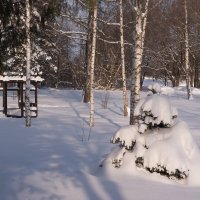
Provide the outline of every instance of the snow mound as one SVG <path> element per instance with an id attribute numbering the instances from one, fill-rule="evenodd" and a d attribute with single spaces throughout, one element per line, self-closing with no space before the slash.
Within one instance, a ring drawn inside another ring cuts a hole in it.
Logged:
<path id="1" fill-rule="evenodd" d="M 144 158 L 143 156 L 144 162 L 144 168 L 151 172 L 156 172 L 164 175 L 165 173 L 168 177 L 173 178 L 184 179 L 188 177 L 190 169 L 190 166 L 191 160 L 193 156 L 197 150 L 197 146 L 193 139 L 187 126 L 186 123 L 182 122 L 178 122 L 178 123 L 168 130 L 169 134 L 167 138 L 162 140 L 159 140 L 153 143 L 144 154 Z"/>
<path id="2" fill-rule="evenodd" d="M 175 89 L 174 88 L 165 86 L 166 87 L 162 87 L 161 90 L 161 94 L 166 95 L 170 95 L 171 97 L 174 93 L 175 95 Z"/>
<path id="3" fill-rule="evenodd" d="M 200 89 L 198 88 L 193 88 L 192 90 L 192 94 L 196 95 L 200 95 Z"/>
<path id="4" fill-rule="evenodd" d="M 119 129 L 114 135 L 111 139 L 112 144 L 113 143 L 117 143 L 120 142 L 122 146 L 129 150 L 132 149 L 135 143 L 138 131 L 138 130 L 137 126 L 131 125 L 130 126 L 126 126 Z"/>

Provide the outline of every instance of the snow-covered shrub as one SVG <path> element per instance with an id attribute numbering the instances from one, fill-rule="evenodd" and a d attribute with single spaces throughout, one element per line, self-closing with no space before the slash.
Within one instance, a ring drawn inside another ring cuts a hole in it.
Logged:
<path id="1" fill-rule="evenodd" d="M 190 162 L 194 152 L 198 149 L 188 128 L 186 123 L 176 119 L 177 115 L 177 111 L 170 103 L 167 97 L 154 92 L 153 94 L 141 100 L 136 107 L 135 114 L 139 119 L 139 124 L 123 127 L 118 130 L 111 139 L 111 143 L 119 143 L 118 147 L 113 149 L 112 151 L 103 162 L 101 166 L 109 165 L 111 163 L 114 167 L 127 169 L 127 167 L 120 167 L 122 166 L 132 165 L 128 168 L 134 168 L 133 164 L 138 168 L 149 171 L 151 173 L 158 173 L 171 179 L 185 179 L 189 176 L 190 170 Z M 152 87 L 155 91 L 159 90 L 158 84 L 156 87 Z"/>
<path id="2" fill-rule="evenodd" d="M 163 138 L 161 138 L 155 141 L 149 146 L 147 151 L 145 151 L 143 156 L 138 157 L 135 164 L 140 163 L 140 165 L 146 169 L 151 172 L 156 172 L 166 176 L 170 178 L 185 179 L 189 174 L 190 165 L 189 163 L 192 153 L 195 147 L 194 142 L 187 126 L 184 122 L 177 122 L 173 127 L 168 129 L 168 134 Z M 162 132 L 157 135 L 162 135 Z"/>
<path id="3" fill-rule="evenodd" d="M 176 109 L 172 106 L 166 97 L 161 95 L 155 94 L 149 96 L 136 107 L 137 113 L 136 111 L 136 115 L 140 117 L 141 121 L 140 125 L 141 124 L 146 124 L 149 128 L 152 127 L 158 127 L 156 126 L 163 127 L 168 127 L 172 126 L 174 121 L 173 119 L 177 117 L 177 113 Z"/>

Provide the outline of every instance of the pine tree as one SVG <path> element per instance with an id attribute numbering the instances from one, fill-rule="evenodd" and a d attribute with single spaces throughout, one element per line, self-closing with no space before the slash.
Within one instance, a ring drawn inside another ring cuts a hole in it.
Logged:
<path id="1" fill-rule="evenodd" d="M 151 173 L 158 173 L 171 179 L 185 179 L 189 176 L 190 166 L 189 162 L 193 153 L 198 153 L 198 149 L 186 124 L 186 123 L 176 119 L 178 114 L 176 110 L 165 96 L 160 94 L 160 87 L 158 84 L 154 84 L 148 87 L 153 94 L 149 95 L 145 98 L 140 100 L 135 110 L 135 114 L 138 118 L 138 124 L 120 128 L 111 139 L 111 143 L 118 143 L 119 145 L 111 151 L 101 164 L 101 166 L 109 169 L 111 165 L 116 168 L 120 168 L 124 165 L 126 167 L 121 169 L 134 169 L 133 164 L 138 168 L 149 171 Z"/>

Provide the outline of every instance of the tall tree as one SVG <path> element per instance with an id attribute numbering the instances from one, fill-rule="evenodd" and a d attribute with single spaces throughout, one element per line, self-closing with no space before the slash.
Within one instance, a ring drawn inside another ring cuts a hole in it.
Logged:
<path id="1" fill-rule="evenodd" d="M 188 15 L 187 0 L 184 0 L 184 4 L 185 18 L 185 62 L 186 80 L 187 96 L 190 101 L 193 97 L 192 96 L 191 87 L 190 74 L 190 70 L 189 53 L 189 42 L 188 25 Z"/>
<path id="2" fill-rule="evenodd" d="M 90 72 L 91 70 L 89 66 L 90 61 L 91 57 L 91 53 L 92 37 L 93 33 L 92 35 L 93 18 L 93 10 L 90 6 L 89 8 L 88 21 L 88 29 L 87 36 L 86 47 L 85 64 L 85 79 L 84 96 L 83 101 L 84 103 L 88 103 L 90 100 Z"/>
<path id="3" fill-rule="evenodd" d="M 142 11 L 144 0 L 136 0 L 135 3 L 135 24 L 136 22 L 135 29 L 135 41 L 134 58 L 134 62 L 132 78 L 131 94 L 130 103 L 130 123 L 131 125 L 136 124 L 138 120 L 134 113 L 135 108 L 140 99 L 140 91 L 141 73 L 142 57 L 143 55 L 144 41 L 146 26 L 147 15 L 148 9 L 149 0 L 146 0 L 145 9 L 144 14 Z"/>
<path id="4" fill-rule="evenodd" d="M 25 96 L 25 113 L 26 127 L 30 127 L 31 125 L 31 119 L 30 102 L 30 88 L 31 64 L 31 44 L 30 27 L 30 22 L 31 18 L 30 11 L 30 4 L 29 0 L 26 0 L 26 41 L 27 39 L 26 44 L 26 79 Z"/>
<path id="5" fill-rule="evenodd" d="M 124 116 L 127 116 L 128 114 L 128 109 L 127 111 L 128 103 L 127 94 L 126 85 L 126 81 L 125 64 L 125 60 L 124 43 L 124 36 L 123 25 L 124 27 L 123 22 L 123 0 L 119 0 L 120 19 L 120 39 L 121 55 L 121 62 L 122 72 L 123 88 L 123 93 L 124 109 Z"/>
<path id="6" fill-rule="evenodd" d="M 96 48 L 96 44 L 97 26 L 97 2 L 95 1 L 93 1 L 93 7 L 92 24 L 92 37 L 91 54 L 91 59 L 89 60 L 90 74 L 90 127 L 93 127 L 94 125 L 94 90 L 93 92 L 94 86 L 94 68 L 95 62 Z"/>

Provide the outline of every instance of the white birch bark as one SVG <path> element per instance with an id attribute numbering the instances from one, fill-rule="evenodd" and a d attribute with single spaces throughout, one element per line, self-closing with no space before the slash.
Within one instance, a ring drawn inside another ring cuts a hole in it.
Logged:
<path id="1" fill-rule="evenodd" d="M 25 96 L 25 117 L 26 127 L 30 127 L 31 125 L 31 119 L 30 102 L 30 79 L 31 71 L 30 73 L 31 57 L 31 49 L 30 32 L 30 7 L 29 0 L 26 0 L 26 35 L 27 39 L 26 44 L 26 79 Z"/>
<path id="2" fill-rule="evenodd" d="M 121 62 L 122 72 L 123 88 L 123 93 L 124 109 L 124 116 L 127 116 L 128 114 L 128 109 L 127 111 L 128 104 L 127 93 L 126 86 L 126 82 L 125 65 L 125 60 L 124 45 L 124 41 L 123 24 L 123 0 L 119 0 L 120 17 L 120 39 L 121 55 Z"/>
<path id="3" fill-rule="evenodd" d="M 146 0 L 145 9 L 144 16 L 143 14 L 143 19 L 142 34 L 142 53 L 143 53 L 145 36 L 147 23 L 148 9 L 149 4 L 150 0 Z"/>
<path id="4" fill-rule="evenodd" d="M 93 90 L 94 82 L 94 68 L 95 60 L 96 44 L 96 38 L 97 32 L 96 34 L 97 24 L 97 4 L 95 1 L 93 12 L 93 17 L 92 34 L 92 39 L 91 52 L 90 69 L 91 70 L 90 73 L 90 123 L 89 121 L 90 127 L 93 127 L 94 125 L 94 94 Z"/>
<path id="5" fill-rule="evenodd" d="M 189 100 L 193 99 L 191 91 L 191 87 L 190 83 L 191 85 L 190 78 L 190 71 L 189 54 L 189 44 L 188 27 L 188 13 L 187 4 L 187 0 L 184 0 L 184 4 L 185 16 L 185 62 L 186 78 L 186 83 L 187 93 L 187 97 Z"/>
<path id="6" fill-rule="evenodd" d="M 136 0 L 135 10 L 136 12 L 136 18 L 135 37 L 135 46 L 133 68 L 134 68 L 132 76 L 131 96 L 130 101 L 130 124 L 132 125 L 137 123 L 138 121 L 137 117 L 134 115 L 134 111 L 136 106 L 140 99 L 140 90 L 141 72 L 141 68 L 143 52 L 144 44 L 145 33 L 147 21 L 147 17 L 149 0 L 147 0 L 145 6 L 145 11 L 143 16 L 142 10 L 142 6 L 143 0 Z"/>
<path id="7" fill-rule="evenodd" d="M 91 71 L 90 67 L 91 53 L 92 37 L 92 17 L 93 19 L 92 14 L 93 16 L 92 11 L 92 10 L 90 7 L 89 11 L 88 22 L 88 31 L 86 47 L 86 52 L 85 63 L 86 73 L 85 71 L 86 75 L 85 74 L 86 78 L 84 90 L 84 96 L 83 101 L 84 103 L 88 103 L 90 100 L 90 71 Z"/>

